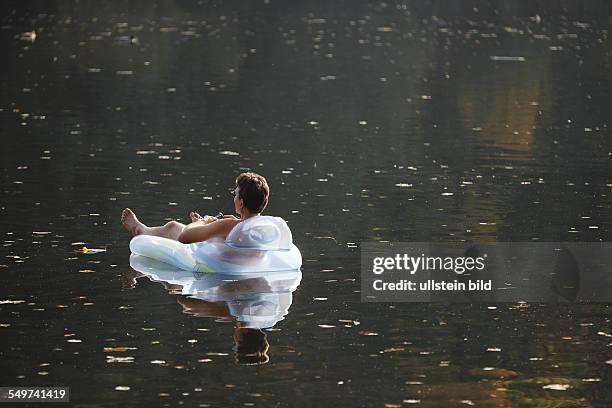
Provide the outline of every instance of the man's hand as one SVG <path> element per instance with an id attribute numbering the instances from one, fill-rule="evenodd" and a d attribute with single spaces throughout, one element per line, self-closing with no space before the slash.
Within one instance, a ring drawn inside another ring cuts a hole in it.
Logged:
<path id="1" fill-rule="evenodd" d="M 196 212 L 191 212 L 189 216 L 192 222 L 193 223 L 197 222 L 201 222 L 205 224 L 209 224 L 211 223 L 220 220 L 216 217 L 208 215 L 202 216 Z M 236 220 L 240 219 L 233 215 L 224 215 L 223 218 L 226 219 L 230 219 Z"/>
<path id="2" fill-rule="evenodd" d="M 217 218 L 209 215 L 205 215 L 202 219 L 202 222 L 203 220 L 205 224 L 208 224 L 214 222 L 218 220 Z"/>
<path id="3" fill-rule="evenodd" d="M 203 222 L 204 224 L 208 224 L 213 222 L 217 220 L 217 218 L 209 215 L 202 216 L 196 212 L 191 212 L 189 216 L 192 222 L 192 223 L 199 222 Z"/>

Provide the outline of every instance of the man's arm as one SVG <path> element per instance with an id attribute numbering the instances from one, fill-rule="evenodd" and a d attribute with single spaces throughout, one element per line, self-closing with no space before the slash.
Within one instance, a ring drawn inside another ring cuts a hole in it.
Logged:
<path id="1" fill-rule="evenodd" d="M 206 240 L 217 236 L 225 238 L 226 236 L 236 223 L 233 219 L 222 219 L 207 224 L 199 223 L 194 223 L 187 226 L 179 236 L 177 239 L 179 242 L 187 244 Z"/>

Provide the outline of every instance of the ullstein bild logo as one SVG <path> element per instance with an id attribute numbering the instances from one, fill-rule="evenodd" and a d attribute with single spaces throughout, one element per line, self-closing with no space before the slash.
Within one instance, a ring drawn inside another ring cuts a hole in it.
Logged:
<path id="1" fill-rule="evenodd" d="M 366 242 L 361 244 L 361 297 L 364 302 L 512 302 L 520 301 L 535 302 L 608 302 L 612 300 L 612 245 L 607 243 L 534 243 L 530 242 L 477 244 L 473 243 L 390 243 Z"/>

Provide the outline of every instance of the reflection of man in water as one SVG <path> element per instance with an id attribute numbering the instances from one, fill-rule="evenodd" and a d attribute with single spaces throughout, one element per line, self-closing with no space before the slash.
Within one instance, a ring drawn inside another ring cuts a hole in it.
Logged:
<path id="1" fill-rule="evenodd" d="M 238 321 L 230 312 L 227 302 L 221 301 L 215 302 L 211 302 L 184 296 L 180 296 L 178 299 L 179 304 L 183 307 L 183 312 L 198 317 L 204 317 L 221 318 L 235 321 L 234 332 L 233 336 L 234 342 L 235 361 L 239 364 L 251 365 L 258 364 L 266 364 L 269 360 L 268 352 L 269 346 L 266 334 L 260 329 L 245 327 L 245 323 Z"/>
<path id="2" fill-rule="evenodd" d="M 269 348 L 266 333 L 259 329 L 252 329 L 240 327 L 236 327 L 234 331 L 234 343 L 235 359 L 236 363 L 247 365 L 264 364 L 269 361 L 269 357 L 267 353 Z"/>
<path id="3" fill-rule="evenodd" d="M 292 302 L 292 290 L 295 289 L 296 277 L 292 275 L 270 281 L 264 277 L 250 278 L 239 280 L 225 281 L 209 286 L 203 284 L 198 287 L 198 283 L 206 281 L 194 279 L 182 285 L 161 280 L 157 277 L 131 270 L 125 272 L 123 278 L 123 288 L 134 288 L 138 277 L 146 276 L 161 284 L 170 293 L 180 295 L 176 299 L 182 307 L 184 313 L 199 317 L 209 317 L 234 321 L 234 350 L 236 363 L 250 365 L 267 363 L 269 359 L 268 353 L 269 345 L 266 334 L 262 329 L 272 327 L 286 315 Z M 186 292 L 196 294 L 198 298 L 181 295 Z"/>

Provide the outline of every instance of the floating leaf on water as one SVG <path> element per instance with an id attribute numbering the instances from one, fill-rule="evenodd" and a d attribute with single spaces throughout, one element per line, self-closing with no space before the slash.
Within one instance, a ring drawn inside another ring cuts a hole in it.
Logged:
<path id="1" fill-rule="evenodd" d="M 87 248 L 85 245 L 81 250 L 82 253 L 87 254 L 94 254 L 104 252 L 106 252 L 106 249 L 102 248 Z"/>
<path id="2" fill-rule="evenodd" d="M 135 350 L 138 348 L 134 347 L 123 347 L 119 346 L 121 347 L 105 347 L 103 348 L 103 352 L 125 352 L 131 350 Z"/>
<path id="3" fill-rule="evenodd" d="M 564 391 L 572 387 L 568 384 L 549 384 L 547 385 L 542 386 L 542 389 L 548 389 L 555 390 Z"/>
<path id="4" fill-rule="evenodd" d="M 490 59 L 494 61 L 500 61 L 519 62 L 523 62 L 526 60 L 525 57 L 519 56 L 490 56 Z"/>
<path id="5" fill-rule="evenodd" d="M 382 353 L 387 353 L 398 352 L 405 351 L 405 348 L 397 347 L 391 347 L 393 348 L 389 348 L 382 350 Z"/>
<path id="6" fill-rule="evenodd" d="M 109 363 L 130 363 L 134 362 L 134 357 L 130 356 L 126 357 L 106 356 L 106 362 Z"/>

